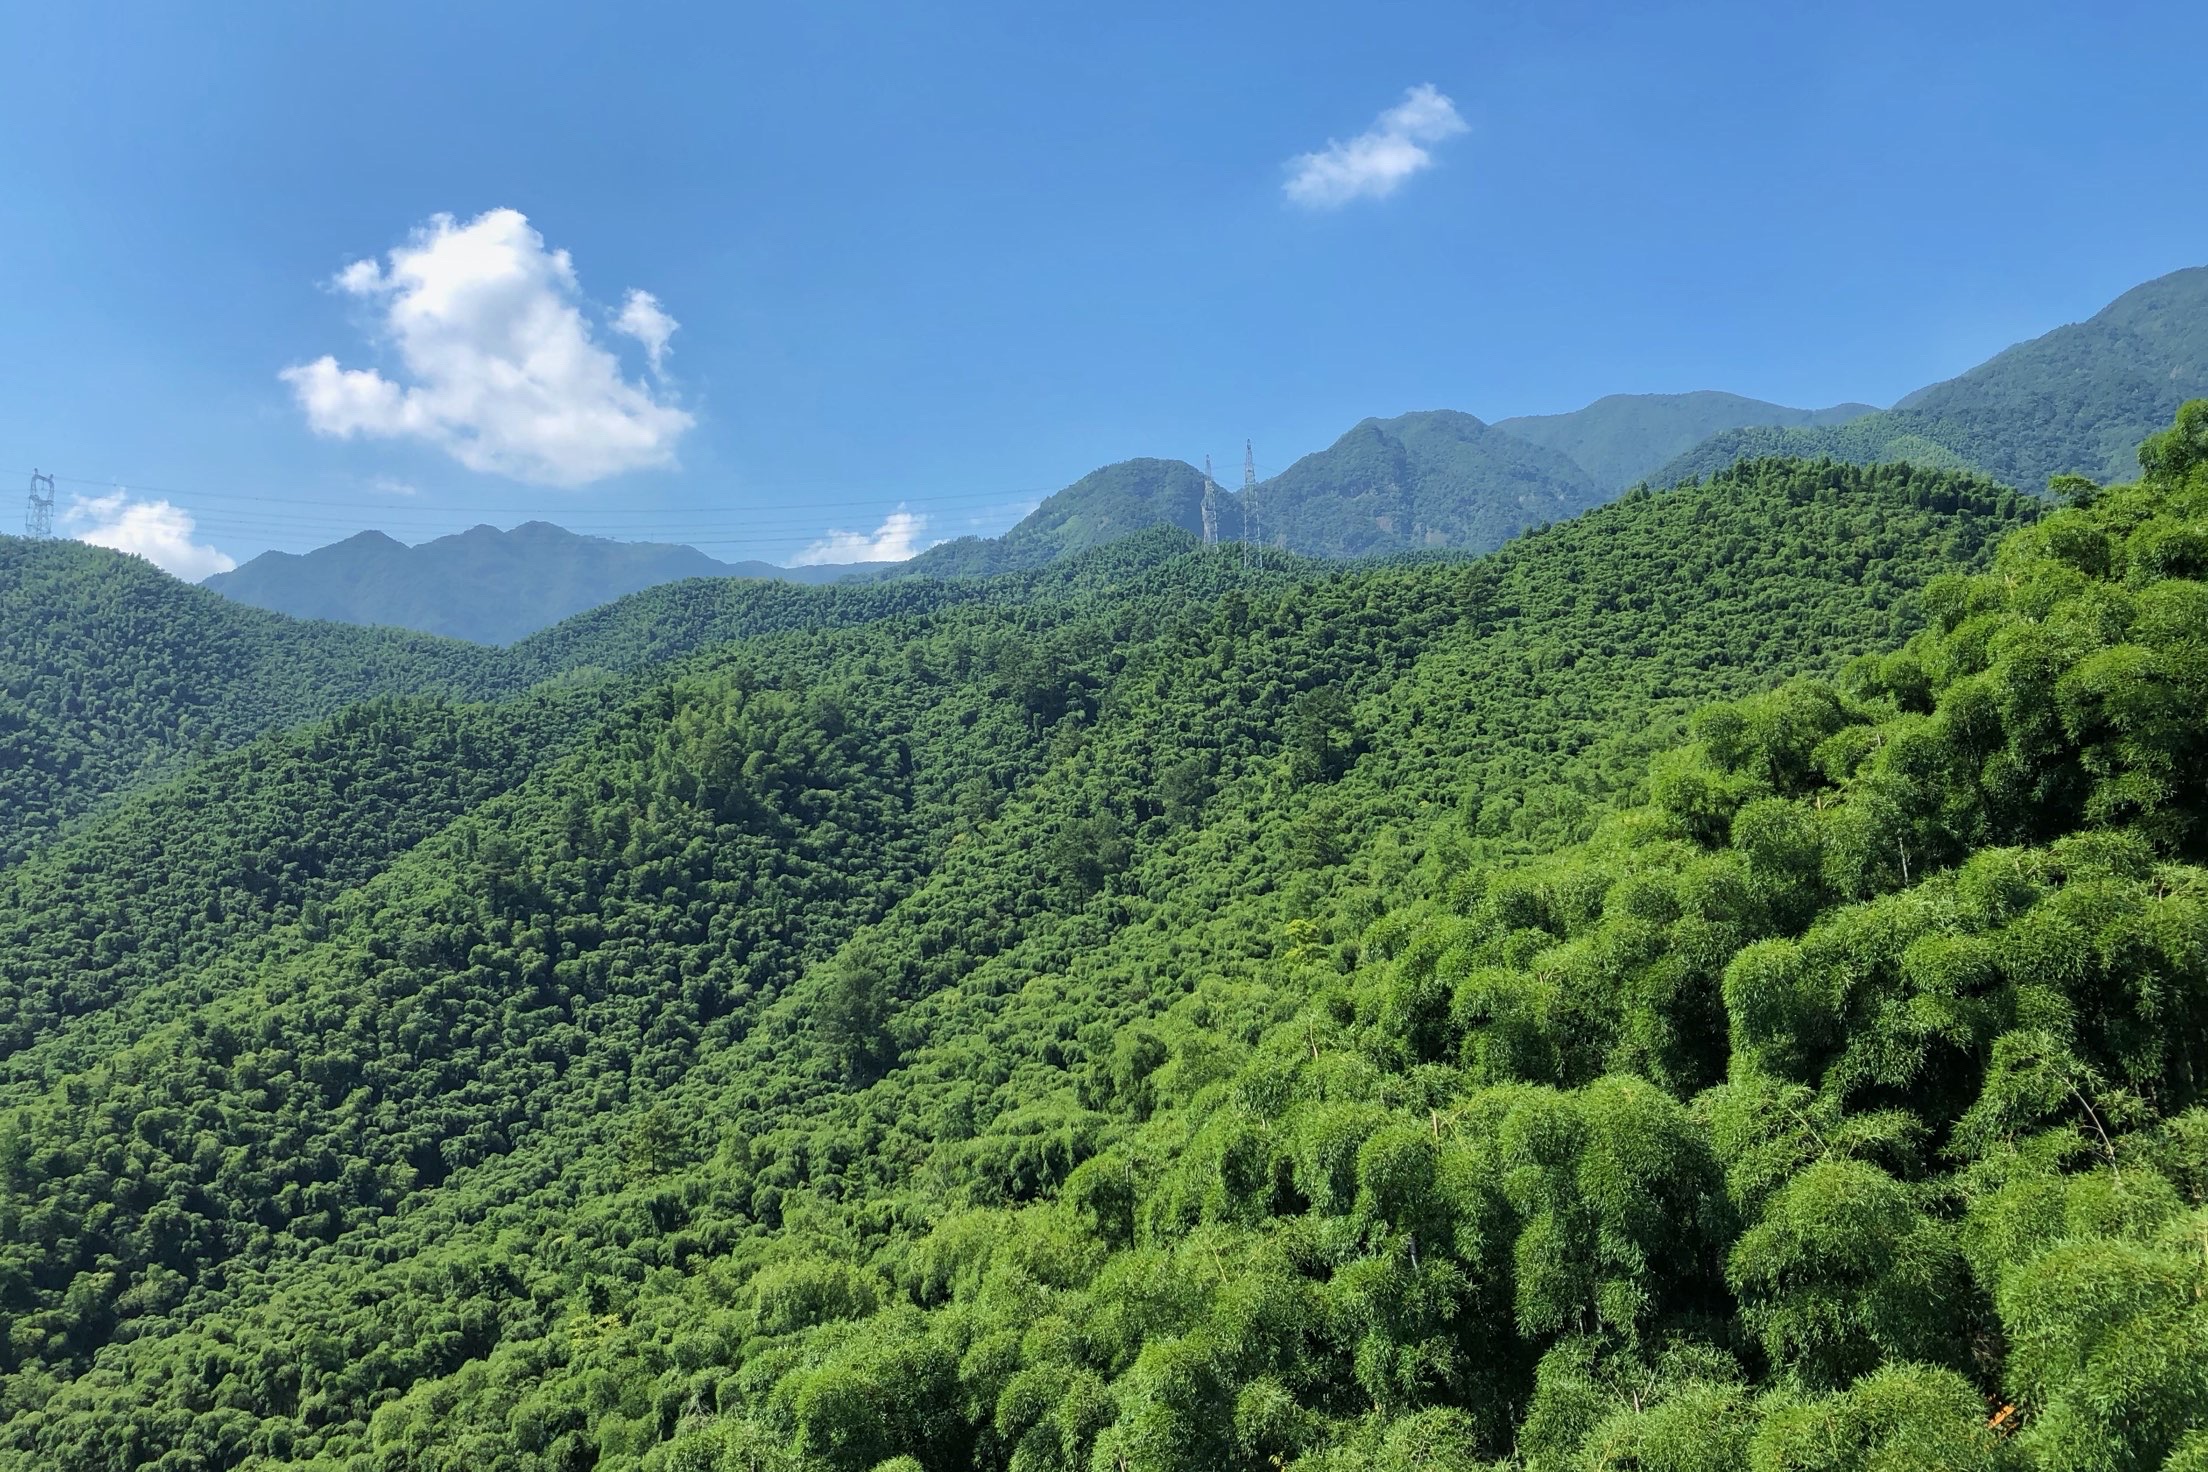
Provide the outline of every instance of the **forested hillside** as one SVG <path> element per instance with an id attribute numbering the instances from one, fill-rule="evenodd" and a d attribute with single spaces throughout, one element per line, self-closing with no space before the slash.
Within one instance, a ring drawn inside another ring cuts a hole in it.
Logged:
<path id="1" fill-rule="evenodd" d="M 1112 585 L 1193 545 L 1186 535 L 1155 529 L 1076 562 L 986 581 L 909 579 L 887 584 L 805 587 L 776 580 L 701 578 L 666 584 L 592 610 L 501 651 L 396 631 L 298 621 L 241 606 L 174 580 L 140 560 L 71 542 L 0 538 L 0 613 L 14 637 L 0 658 L 0 867 L 24 855 L 64 823 L 254 738 L 380 695 L 496 700 L 549 680 L 594 683 L 737 639 L 790 630 L 844 627 L 961 603 L 1013 604 Z"/>
<path id="2" fill-rule="evenodd" d="M 1610 497 L 1564 454 L 1499 431 L 1467 413 L 1434 411 L 1363 421 L 1326 450 L 1304 457 L 1261 486 L 1254 534 L 1269 546 L 1344 558 L 1409 549 L 1444 547 L 1479 552 L 1491 550 L 1527 528 L 1569 517 Z"/>
<path id="3" fill-rule="evenodd" d="M 114 793 L 179 769 L 193 755 L 224 750 L 262 732 L 283 729 L 380 694 L 483 694 L 495 684 L 491 652 L 420 635 L 295 620 L 238 605 L 177 581 L 144 561 L 73 542 L 0 538 L 0 775 L 0 865 L 13 861 L 69 819 L 88 812 Z"/>
<path id="4" fill-rule="evenodd" d="M 882 575 L 944 577 L 986 575 L 1037 567 L 1156 527 L 1173 527 L 1192 534 L 1202 533 L 1203 474 L 1183 461 L 1138 458 L 1103 467 L 1049 497 L 1000 538 L 964 537 L 936 545 L 903 564 L 884 570 Z"/>
<path id="5" fill-rule="evenodd" d="M 1805 944 L 1857 902 L 1923 904 L 1959 861 L 2023 812 L 2141 832 L 2121 843 L 2186 845 L 2182 760 L 2133 771 L 2140 732 L 2177 729 L 2110 682 L 2193 678 L 2117 652 L 2063 687 L 2116 727 L 2081 759 L 2051 733 L 1980 823 L 1934 740 L 1976 648 L 2076 663 L 2116 637 L 2120 599 L 2146 638 L 2179 615 L 2200 517 L 2170 472 L 2012 541 L 2001 578 L 1955 583 L 2038 508 L 1980 481 L 1906 468 L 1766 463 L 1604 508 L 1478 560 L 1256 570 L 1156 538 L 1072 558 L 1000 596 L 986 583 L 914 584 L 730 602 L 720 584 L 680 584 L 511 654 L 497 678 L 563 677 L 507 705 L 384 704 L 248 748 L 137 798 L 11 873 L 0 902 L 12 1011 L 0 1084 L 0 1467 L 856 1468 L 1593 1464 L 1612 1433 L 1726 1450 L 1794 1423 L 1863 1439 L 1921 1412 L 1977 1433 L 2005 1363 L 1797 1377 L 1754 1279 L 1729 1268 L 1783 1195 L 1816 1225 L 1812 1137 L 1880 1176 L 1865 1211 L 1902 1234 L 1887 1261 L 1943 1263 L 1967 1202 L 1940 1113 L 1963 1086 L 1843 1088 L 1771 1051 L 1814 1135 L 1767 1125 L 1725 982 L 1744 945 Z M 2150 1180 L 2139 1065 L 2119 1078 L 2079 1075 L 2130 1181 Z M 1930 616 L 1935 630 L 1827 692 L 1773 684 L 1898 646 Z M 1704 716 L 1688 754 L 1646 764 L 1717 696 L 1757 696 L 1741 717 Z M 1944 1362 L 1873 1336 L 1831 1363 Z M 2115 1172 L 2037 1144 L 2030 1158 L 2089 1182 Z M 1814 1033 L 1830 1049 L 1852 1037 L 1853 1011 Z M 2088 873 L 2082 849 L 2027 873 Z M 1862 1066 L 1907 1067 L 1882 1035 Z"/>
<path id="6" fill-rule="evenodd" d="M 1898 461 L 1979 470 L 2006 484 L 2037 493 L 2059 474 L 2104 479 L 2124 475 L 2141 440 L 2171 419 L 2179 404 L 2208 392 L 2208 266 L 2173 272 L 2127 292 L 2095 316 L 2011 348 L 1959 377 L 1913 392 L 1888 411 L 1818 428 L 1744 428 L 1721 433 L 1667 464 L 1649 478 L 1655 485 L 1708 474 L 1739 459 L 1775 455 L 1827 456 L 1859 463 Z"/>

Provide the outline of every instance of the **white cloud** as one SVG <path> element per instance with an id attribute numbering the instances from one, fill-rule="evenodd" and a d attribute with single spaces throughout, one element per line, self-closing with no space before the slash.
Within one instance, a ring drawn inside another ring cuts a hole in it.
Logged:
<path id="1" fill-rule="evenodd" d="M 1284 190 L 1290 201 L 1311 209 L 1335 208 L 1361 198 L 1381 198 L 1393 193 L 1407 178 L 1433 165 L 1429 147 L 1468 130 L 1450 98 L 1428 83 L 1408 89 L 1403 101 L 1379 115 L 1372 127 L 1348 141 L 1330 140 L 1325 149 L 1290 159 Z"/>
<path id="2" fill-rule="evenodd" d="M 921 540 L 926 529 L 925 515 L 909 512 L 901 504 L 871 535 L 861 532 L 833 530 L 792 558 L 791 567 L 836 563 L 907 560 L 934 542 Z"/>
<path id="3" fill-rule="evenodd" d="M 406 498 L 417 497 L 420 493 L 419 488 L 412 483 L 389 477 L 376 477 L 371 480 L 369 488 L 380 494 Z"/>
<path id="4" fill-rule="evenodd" d="M 439 214 L 389 254 L 387 267 L 371 259 L 354 262 L 333 278 L 333 288 L 376 307 L 379 333 L 395 349 L 404 382 L 372 369 L 347 369 L 330 356 L 281 370 L 314 431 L 329 436 L 416 439 L 438 446 L 468 468 L 550 485 L 578 486 L 618 473 L 673 463 L 675 443 L 694 423 L 693 417 L 645 382 L 626 379 L 615 354 L 595 340 L 583 313 L 578 279 L 568 252 L 548 249 L 541 235 L 514 209 L 494 209 L 464 224 Z M 615 326 L 643 342 L 657 369 L 676 324 L 648 293 L 632 292 Z"/>
<path id="5" fill-rule="evenodd" d="M 617 330 L 634 338 L 645 346 L 654 374 L 662 371 L 669 340 L 679 324 L 663 309 L 653 293 L 632 288 L 628 293 L 622 310 L 612 323 Z"/>
<path id="6" fill-rule="evenodd" d="M 212 546 L 191 540 L 197 527 L 193 516 L 166 500 L 137 500 L 120 487 L 106 496 L 76 498 L 62 515 L 63 526 L 78 540 L 144 558 L 179 578 L 194 582 L 235 567 L 235 560 Z"/>

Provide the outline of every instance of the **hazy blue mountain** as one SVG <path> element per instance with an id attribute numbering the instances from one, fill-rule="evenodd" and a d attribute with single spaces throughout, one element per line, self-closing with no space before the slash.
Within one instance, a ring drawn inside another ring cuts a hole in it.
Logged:
<path id="1" fill-rule="evenodd" d="M 759 562 L 724 563 L 685 545 L 625 542 L 578 534 L 539 520 L 504 531 L 486 525 L 411 547 L 373 530 L 305 554 L 268 552 L 232 571 L 207 578 L 204 585 L 238 601 L 300 617 L 414 629 L 489 644 L 509 643 L 577 613 L 658 584 L 694 577 L 774 578 L 806 583 L 832 582 L 866 566 L 827 566 L 786 569 Z"/>
<path id="2" fill-rule="evenodd" d="M 1856 403 L 1801 410 L 1718 391 L 1608 396 L 1573 412 L 1488 422 L 1443 409 L 1368 420 L 1262 485 L 1249 519 L 1235 487 L 1219 491 L 1219 535 L 1327 558 L 1427 548 L 1488 551 L 1527 527 L 1579 514 L 1643 480 L 1666 485 L 1757 456 L 1790 455 L 1978 470 L 2027 491 L 2066 471 L 2110 479 L 2127 473 L 2135 447 L 2186 399 L 2208 393 L 2208 268 L 2190 268 L 2137 287 L 2086 322 L 2059 328 L 1881 411 Z M 1142 458 L 1106 465 L 1053 495 L 1002 536 L 943 543 L 904 563 L 786 569 L 759 562 L 721 563 L 690 547 L 616 542 L 533 522 L 503 533 L 487 526 L 411 548 L 373 531 L 303 556 L 271 552 L 206 584 L 240 601 L 297 615 L 395 626 L 505 644 L 574 614 L 659 583 L 700 576 L 778 578 L 814 584 L 848 577 L 977 576 L 1037 567 L 1156 526 L 1201 533 L 1204 474 L 1184 461 Z"/>
<path id="3" fill-rule="evenodd" d="M 1496 421 L 1492 427 L 1567 455 L 1603 489 L 1617 493 L 1641 481 L 1712 435 L 1735 428 L 1837 425 L 1877 411 L 1871 404 L 1847 403 L 1821 409 L 1797 409 L 1717 390 L 1672 394 L 1612 394 L 1569 413 L 1512 417 Z"/>
<path id="4" fill-rule="evenodd" d="M 1487 551 L 1527 527 L 1573 515 L 1609 497 L 1567 457 L 1455 411 L 1428 411 L 1360 422 L 1327 449 L 1304 457 L 1259 488 L 1253 518 L 1247 519 L 1239 490 L 1220 489 L 1219 535 L 1226 543 L 1248 538 L 1309 556 L 1346 557 L 1432 547 Z M 1201 534 L 1204 474 L 1180 460 L 1137 459 L 1103 467 L 1052 496 L 1000 538 L 967 537 L 932 548 L 886 575 L 976 576 L 1035 566 L 1155 526 L 1168 525 Z"/>
<path id="5" fill-rule="evenodd" d="M 2012 347 L 1960 376 L 1915 391 L 1887 410 L 1831 427 L 1733 429 L 1715 436 L 1663 466 L 1650 480 L 1662 485 L 1709 473 L 1742 459 L 1768 455 L 1820 455 L 1860 463 L 1908 459 L 1931 466 L 1977 469 L 2020 489 L 2039 491 L 2054 474 L 2075 473 L 2109 481 L 2135 472 L 2135 448 L 2186 400 L 2208 394 L 2208 266 L 2177 271 L 2130 290 L 2093 317 Z"/>

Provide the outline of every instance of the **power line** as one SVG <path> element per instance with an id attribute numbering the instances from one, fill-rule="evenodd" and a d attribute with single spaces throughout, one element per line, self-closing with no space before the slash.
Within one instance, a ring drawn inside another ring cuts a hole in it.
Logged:
<path id="1" fill-rule="evenodd" d="M 551 521 L 579 535 L 715 546 L 802 547 L 833 533 L 866 531 L 836 527 L 818 513 L 859 510 L 890 515 L 882 500 L 806 501 L 801 506 L 784 504 L 748 517 L 724 501 L 708 505 L 595 508 L 546 504 L 456 507 L 378 499 L 335 499 L 228 491 L 202 491 L 34 471 L 26 526 L 31 535 L 50 536 L 56 482 L 138 497 L 173 499 L 191 516 L 195 530 L 206 535 L 281 538 L 287 534 L 340 537 L 372 527 L 419 540 L 457 534 L 455 523 L 464 518 L 512 517 Z M 955 492 L 917 502 L 908 498 L 893 509 L 917 513 L 940 534 L 966 521 L 966 513 L 1038 500 L 1060 488 L 1030 487 L 992 492 Z M 1246 442 L 1241 555 L 1248 561 L 1255 498 L 1249 495 L 1256 467 Z M 1218 490 L 1206 460 L 1207 535 L 1216 540 Z"/>
<path id="2" fill-rule="evenodd" d="M 600 536 L 635 535 L 663 537 L 713 531 L 738 531 L 806 533 L 817 534 L 824 530 L 822 519 L 815 517 L 799 519 L 786 515 L 781 517 L 652 525 L 592 518 L 562 517 L 557 524 L 566 530 Z M 348 529 L 355 532 L 369 529 L 356 519 L 210 511 L 190 513 L 195 526 L 253 530 L 275 528 L 306 530 Z M 464 508 L 409 522 L 387 521 L 377 529 L 395 533 L 434 535 L 474 512 Z M 926 521 L 925 512 L 912 513 Z"/>
<path id="3" fill-rule="evenodd" d="M 191 490 L 106 478 L 93 478 L 57 475 L 46 478 L 63 484 L 93 486 L 109 490 L 126 490 L 134 494 L 178 498 L 198 504 L 237 502 L 291 506 L 316 506 L 396 514 L 429 509 L 409 507 L 405 499 L 360 498 L 336 500 L 285 495 Z M 974 504 L 1053 494 L 1065 486 L 1038 486 L 990 491 L 944 493 L 927 498 L 925 505 Z M 570 511 L 550 503 L 541 502 L 524 505 L 471 507 L 469 514 L 566 515 Z M 702 510 L 724 512 L 730 509 L 726 501 L 700 506 L 627 507 L 624 514 L 680 516 Z M 833 501 L 806 500 L 809 509 L 848 509 L 880 506 L 881 496 L 859 500 Z"/>

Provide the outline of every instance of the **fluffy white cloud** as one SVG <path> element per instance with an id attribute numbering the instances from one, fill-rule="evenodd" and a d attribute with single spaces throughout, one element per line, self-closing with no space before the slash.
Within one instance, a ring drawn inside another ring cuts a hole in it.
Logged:
<path id="1" fill-rule="evenodd" d="M 1433 165 L 1429 147 L 1468 130 L 1451 100 L 1429 83 L 1411 88 L 1400 103 L 1380 114 L 1371 128 L 1347 141 L 1330 140 L 1326 148 L 1290 159 L 1284 189 L 1290 201 L 1309 208 L 1335 208 L 1361 198 L 1382 198 L 1394 192 L 1407 178 Z"/>
<path id="2" fill-rule="evenodd" d="M 833 530 L 790 560 L 792 566 L 882 561 L 905 561 L 934 542 L 922 540 L 926 525 L 926 517 L 900 507 L 888 516 L 874 533 Z"/>
<path id="3" fill-rule="evenodd" d="M 343 369 L 331 355 L 282 370 L 312 428 L 323 435 L 418 439 L 441 447 L 466 467 L 543 484 L 574 487 L 618 473 L 673 463 L 675 443 L 695 421 L 660 390 L 625 377 L 616 355 L 596 341 L 582 310 L 578 279 L 568 252 L 551 249 L 518 211 L 497 208 L 463 224 L 448 215 L 435 216 L 381 265 L 372 259 L 354 262 L 333 279 L 334 288 L 376 307 L 379 333 L 395 350 L 404 382 L 370 369 Z M 641 340 L 657 369 L 677 324 L 648 293 L 632 291 L 615 327 Z"/>
<path id="4" fill-rule="evenodd" d="M 137 500 L 120 488 L 105 496 L 79 497 L 62 513 L 63 528 L 78 540 L 141 557 L 180 578 L 193 582 L 236 567 L 235 560 L 212 546 L 192 541 L 197 526 L 192 515 L 166 500 Z"/>
<path id="5" fill-rule="evenodd" d="M 654 373 L 662 371 L 669 340 L 679 324 L 663 309 L 653 293 L 632 288 L 628 293 L 622 310 L 612 323 L 617 330 L 634 338 L 645 347 Z"/>

